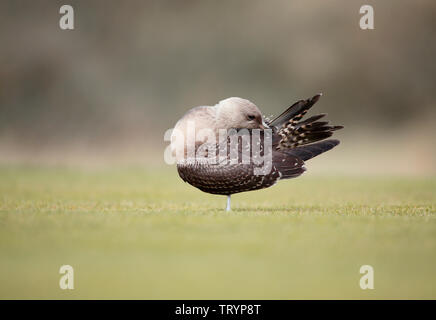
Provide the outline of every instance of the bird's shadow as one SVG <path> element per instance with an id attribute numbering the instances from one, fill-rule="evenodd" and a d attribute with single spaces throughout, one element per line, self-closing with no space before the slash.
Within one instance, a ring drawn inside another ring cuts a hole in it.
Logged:
<path id="1" fill-rule="evenodd" d="M 321 207 L 317 206 L 306 207 L 298 206 L 291 206 L 287 207 L 279 206 L 274 206 L 270 207 L 244 207 L 234 208 L 229 212 L 242 213 L 260 213 L 271 214 L 278 213 L 276 214 L 286 213 L 293 214 L 310 213 L 321 210 Z"/>

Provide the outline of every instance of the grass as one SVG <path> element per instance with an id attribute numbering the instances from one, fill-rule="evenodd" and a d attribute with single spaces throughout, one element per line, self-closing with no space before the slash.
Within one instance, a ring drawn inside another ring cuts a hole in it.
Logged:
<path id="1" fill-rule="evenodd" d="M 253 299 L 358 298 L 368 299 L 389 298 L 436 299 L 436 178 L 333 177 L 305 175 L 295 180 L 282 182 L 270 189 L 232 196 L 232 213 L 224 212 L 225 198 L 203 193 L 184 183 L 178 177 L 175 168 L 154 170 L 142 168 L 88 170 L 80 169 L 3 166 L 0 170 L 0 298 L 57 298 L 103 298 L 186 299 L 241 298 Z M 73 265 L 75 274 L 75 290 L 59 290 L 59 267 L 65 264 Z M 361 290 L 359 268 L 366 263 L 374 267 L 375 290 Z"/>

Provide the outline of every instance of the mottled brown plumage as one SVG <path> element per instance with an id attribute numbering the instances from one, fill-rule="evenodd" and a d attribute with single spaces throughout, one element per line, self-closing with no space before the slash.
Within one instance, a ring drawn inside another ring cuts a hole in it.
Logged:
<path id="1" fill-rule="evenodd" d="M 300 121 L 307 112 L 319 99 L 321 95 L 317 95 L 310 99 L 298 101 L 279 116 L 266 124 L 272 131 L 271 169 L 267 174 L 256 175 L 255 170 L 261 168 L 266 162 L 260 163 L 250 158 L 249 163 L 242 163 L 242 151 L 244 147 L 242 142 L 244 134 L 249 137 L 251 146 L 253 135 L 253 129 L 245 130 L 243 134 L 239 131 L 237 150 L 239 157 L 238 163 L 229 163 L 230 149 L 214 164 L 208 163 L 207 159 L 192 158 L 178 160 L 177 165 L 178 173 L 184 181 L 205 192 L 213 194 L 229 195 L 236 193 L 267 188 L 281 180 L 297 177 L 305 171 L 304 162 L 330 149 L 339 144 L 339 140 L 324 140 L 332 135 L 334 131 L 342 128 L 342 126 L 331 126 L 325 121 L 317 121 L 325 116 L 324 114 L 313 116 L 306 120 Z M 259 156 L 264 156 L 266 138 L 261 133 L 260 143 L 262 151 Z M 225 144 L 220 144 L 221 148 L 226 145 L 230 147 L 230 137 Z M 215 145 L 216 149 L 215 155 L 219 154 L 219 145 Z"/>

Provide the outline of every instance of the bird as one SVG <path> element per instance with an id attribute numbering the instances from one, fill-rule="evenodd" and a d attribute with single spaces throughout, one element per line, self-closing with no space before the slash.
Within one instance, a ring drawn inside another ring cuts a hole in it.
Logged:
<path id="1" fill-rule="evenodd" d="M 302 119 L 323 94 L 319 93 L 310 98 L 297 101 L 278 116 L 271 120 L 264 116 L 254 103 L 246 99 L 233 97 L 222 100 L 213 106 L 201 106 L 190 109 L 175 125 L 171 138 L 171 149 L 176 160 L 178 174 L 183 181 L 207 193 L 227 196 L 226 212 L 231 210 L 231 195 L 238 193 L 262 189 L 275 185 L 278 181 L 298 177 L 306 171 L 305 162 L 337 146 L 341 142 L 336 139 L 328 139 L 334 131 L 344 128 L 339 125 L 330 125 L 328 121 L 319 121 L 327 115 L 325 113 Z M 248 151 L 250 157 L 248 162 L 240 161 Z M 263 174 L 258 173 L 262 166 L 267 168 Z M 259 147 L 260 152 L 254 153 L 255 146 Z M 223 132 L 227 133 L 222 139 L 219 133 Z M 243 137 L 247 137 L 245 145 L 243 143 Z M 236 161 L 232 161 L 232 155 L 236 156 Z M 200 136 L 194 132 L 203 132 Z M 255 161 L 263 158 L 263 162 Z"/>

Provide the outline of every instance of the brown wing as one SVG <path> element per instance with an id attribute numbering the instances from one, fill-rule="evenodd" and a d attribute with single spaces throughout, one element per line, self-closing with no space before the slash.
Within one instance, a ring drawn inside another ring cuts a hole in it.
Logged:
<path id="1" fill-rule="evenodd" d="M 187 163 L 177 165 L 178 172 L 180 176 L 184 181 L 205 192 L 215 194 L 225 195 L 266 188 L 275 184 L 280 178 L 280 172 L 274 167 L 269 174 L 263 175 L 254 175 L 254 164 L 219 164 L 213 165 L 205 163 Z"/>
<path id="2" fill-rule="evenodd" d="M 258 163 L 256 157 L 251 152 L 248 164 L 244 163 L 242 153 L 244 146 L 242 142 L 242 136 L 239 136 L 238 151 L 238 162 L 233 164 L 230 160 L 230 145 L 228 144 L 226 156 L 215 163 L 208 162 L 206 158 L 201 161 L 198 159 L 180 162 L 176 165 L 180 176 L 184 181 L 205 192 L 215 194 L 228 195 L 236 193 L 266 188 L 275 184 L 278 180 L 296 177 L 305 171 L 304 163 L 301 159 L 294 155 L 285 153 L 279 150 L 272 150 L 270 166 L 266 166 L 265 161 Z M 260 151 L 259 155 L 263 160 L 264 152 L 264 140 L 262 134 L 259 141 L 260 145 Z M 249 135 L 251 146 L 253 142 L 252 130 L 245 130 L 245 133 Z M 216 146 L 217 154 L 220 146 Z M 261 171 L 264 167 L 265 171 Z"/>

